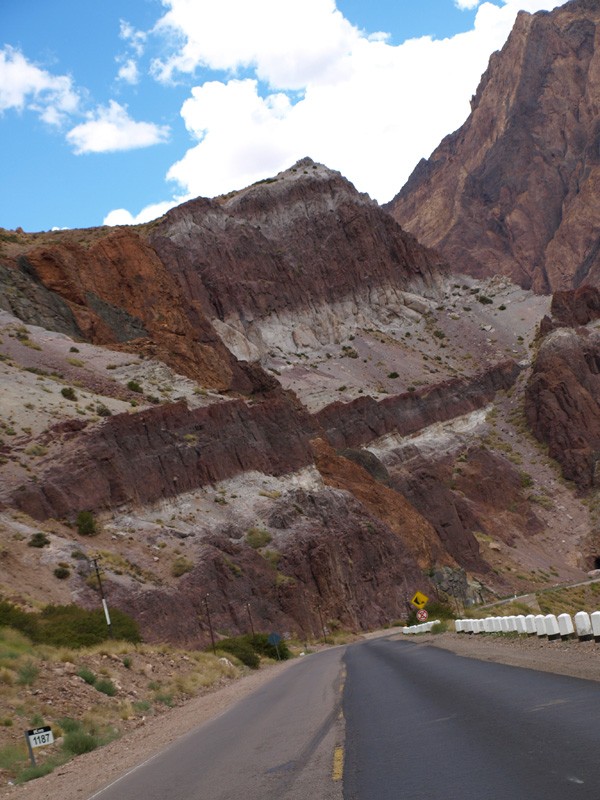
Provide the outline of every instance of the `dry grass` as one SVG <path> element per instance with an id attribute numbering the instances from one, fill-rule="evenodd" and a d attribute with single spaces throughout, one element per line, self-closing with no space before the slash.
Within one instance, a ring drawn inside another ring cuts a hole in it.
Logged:
<path id="1" fill-rule="evenodd" d="M 119 641 L 109 641 L 93 647 L 77 650 L 34 645 L 29 639 L 13 629 L 0 628 L 0 706 L 4 709 L 0 717 L 0 774 L 3 779 L 18 780 L 27 776 L 28 755 L 21 743 L 24 728 L 51 725 L 56 739 L 65 732 L 64 726 L 70 720 L 77 724 L 82 736 L 92 737 L 98 746 L 111 740 L 148 715 L 154 716 L 189 699 L 241 676 L 245 670 L 228 660 L 221 660 L 210 653 L 179 650 L 167 645 L 156 647 Z M 108 696 L 78 678 L 78 673 L 84 669 L 113 681 L 118 688 L 115 696 Z M 55 759 L 61 764 L 73 754 L 64 754 L 57 745 L 39 752 L 39 761 L 50 769 Z M 130 700 L 133 692 L 136 700 Z"/>

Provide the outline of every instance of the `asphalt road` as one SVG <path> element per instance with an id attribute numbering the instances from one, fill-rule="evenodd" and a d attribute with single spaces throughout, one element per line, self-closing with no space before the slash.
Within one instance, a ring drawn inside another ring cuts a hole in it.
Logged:
<path id="1" fill-rule="evenodd" d="M 346 649 L 347 674 L 343 705 L 346 723 L 344 800 L 569 800 L 573 798 L 600 800 L 600 687 L 599 683 L 470 659 L 418 643 L 380 639 Z"/>
<path id="2" fill-rule="evenodd" d="M 600 687 L 597 683 L 465 658 L 413 641 L 403 641 L 396 635 L 317 653 L 301 660 L 221 716 L 194 731 L 157 756 L 93 796 L 94 800 L 327 800 L 530 800 L 600 800 Z"/>
<path id="3" fill-rule="evenodd" d="M 332 756 L 344 733 L 341 718 L 341 684 L 343 648 L 333 648 L 302 659 L 222 715 L 198 728 L 157 756 L 93 796 L 94 800 L 272 800 L 342 800 L 342 780 L 333 781 Z"/>

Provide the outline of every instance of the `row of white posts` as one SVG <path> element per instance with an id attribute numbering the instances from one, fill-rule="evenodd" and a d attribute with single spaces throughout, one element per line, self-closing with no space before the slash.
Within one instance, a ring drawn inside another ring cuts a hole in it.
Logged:
<path id="1" fill-rule="evenodd" d="M 572 620 L 571 615 L 564 613 L 559 615 L 547 614 L 492 617 L 477 619 L 461 619 L 455 620 L 455 629 L 457 633 L 477 634 L 482 633 L 514 633 L 526 635 L 536 635 L 541 638 L 546 637 L 550 640 L 560 639 L 565 640 L 578 637 L 579 641 L 594 640 L 600 643 L 600 611 L 596 611 L 590 614 L 584 611 L 576 612 Z M 415 630 L 424 626 L 416 625 L 402 632 L 424 632 Z"/>
<path id="2" fill-rule="evenodd" d="M 437 623 L 439 623 L 439 620 L 434 620 L 411 626 L 407 626 L 403 627 L 402 632 L 404 634 L 414 634 L 427 632 L 431 631 L 432 627 Z"/>

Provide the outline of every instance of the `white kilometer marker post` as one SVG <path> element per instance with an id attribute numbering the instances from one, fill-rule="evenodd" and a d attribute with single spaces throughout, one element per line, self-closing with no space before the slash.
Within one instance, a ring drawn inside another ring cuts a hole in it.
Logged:
<path id="1" fill-rule="evenodd" d="M 33 752 L 33 748 L 48 745 L 54 742 L 53 734 L 50 726 L 45 726 L 34 729 L 26 730 L 25 736 L 31 761 L 33 766 L 36 766 L 35 758 Z"/>

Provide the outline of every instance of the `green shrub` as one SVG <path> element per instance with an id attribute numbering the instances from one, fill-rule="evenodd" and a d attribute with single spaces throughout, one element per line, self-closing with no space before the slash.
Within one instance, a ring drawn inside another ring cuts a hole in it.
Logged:
<path id="1" fill-rule="evenodd" d="M 96 675 L 88 668 L 84 666 L 77 671 L 77 675 L 85 681 L 89 685 L 94 686 L 97 680 Z"/>
<path id="2" fill-rule="evenodd" d="M 478 295 L 476 300 L 482 304 L 492 304 L 493 300 L 485 295 Z"/>
<path id="3" fill-rule="evenodd" d="M 243 638 L 248 640 L 249 643 L 257 653 L 266 657 L 273 659 L 277 659 L 279 653 L 280 660 L 287 660 L 293 656 L 288 647 L 286 642 L 282 639 L 277 646 L 273 645 L 268 642 L 268 635 L 264 633 L 258 633 Z"/>
<path id="4" fill-rule="evenodd" d="M 259 656 L 248 642 L 243 640 L 241 637 L 224 639 L 218 643 L 218 648 L 233 655 L 241 661 L 245 665 L 253 669 L 258 669 L 260 662 Z"/>
<path id="5" fill-rule="evenodd" d="M 74 605 L 60 606 L 49 605 L 39 614 L 40 634 L 40 640 L 44 643 L 59 647 L 88 647 L 105 641 L 110 637 L 103 610 L 99 609 L 92 611 L 86 610 Z M 137 624 L 132 618 L 118 609 L 111 609 L 111 625 L 114 638 L 137 642 L 141 641 Z"/>
<path id="6" fill-rule="evenodd" d="M 286 660 L 291 658 L 291 653 L 285 641 L 281 640 L 277 647 L 268 642 L 268 635 L 264 633 L 251 634 L 225 639 L 218 643 L 218 648 L 230 653 L 235 656 L 246 665 L 254 669 L 258 668 L 260 661 L 260 656 L 276 659 Z"/>
<path id="7" fill-rule="evenodd" d="M 178 556 L 174 561 L 171 568 L 171 573 L 173 577 L 179 577 L 189 572 L 193 569 L 193 562 L 185 556 Z"/>
<path id="8" fill-rule="evenodd" d="M 399 373 L 398 373 L 395 371 L 388 373 L 388 378 L 391 379 L 396 379 L 399 377 Z"/>
<path id="9" fill-rule="evenodd" d="M 51 773 L 56 767 L 64 763 L 64 757 L 62 758 L 54 756 L 40 764 L 30 765 L 24 769 L 16 776 L 15 783 L 20 784 L 39 778 Z"/>
<path id="10" fill-rule="evenodd" d="M 446 621 L 439 621 L 434 624 L 431 629 L 431 634 L 439 634 L 448 631 L 448 625 Z"/>
<path id="11" fill-rule="evenodd" d="M 69 400 L 73 401 L 77 401 L 77 396 L 75 390 L 71 387 L 63 387 L 61 391 L 62 396 Z"/>
<path id="12" fill-rule="evenodd" d="M 50 544 L 50 539 L 42 532 L 37 532 L 31 536 L 28 542 L 28 546 L 38 548 L 42 548 L 45 546 Z"/>
<path id="13" fill-rule="evenodd" d="M 28 661 L 18 669 L 17 682 L 20 685 L 24 685 L 29 686 L 33 684 L 39 675 L 39 667 L 32 661 Z"/>
<path id="14" fill-rule="evenodd" d="M 6 601 L 0 601 L 0 627 L 9 627 L 17 630 L 34 641 L 39 641 L 39 628 L 37 615 L 27 612 L 21 610 Z"/>
<path id="15" fill-rule="evenodd" d="M 26 752 L 24 748 L 13 744 L 10 744 L 0 749 L 0 770 L 5 770 L 11 772 L 13 772 L 17 770 L 20 764 L 24 762 L 26 758 Z"/>
<path id="16" fill-rule="evenodd" d="M 96 413 L 98 416 L 105 417 L 112 416 L 112 412 L 108 407 L 103 404 L 99 404 L 96 408 Z"/>
<path id="17" fill-rule="evenodd" d="M 49 605 L 40 613 L 30 613 L 21 611 L 7 601 L 0 601 L 0 627 L 6 626 L 17 630 L 29 637 L 34 642 L 59 647 L 86 647 L 99 644 L 110 637 L 103 610 L 99 609 L 91 611 L 75 605 L 57 606 Z M 136 643 L 142 641 L 136 621 L 118 609 L 111 609 L 111 619 L 114 638 Z"/>
<path id="18" fill-rule="evenodd" d="M 85 732 L 80 729 L 71 731 L 65 735 L 63 741 L 63 749 L 67 752 L 73 755 L 80 755 L 94 750 L 98 747 L 100 743 L 96 736 Z"/>
<path id="19" fill-rule="evenodd" d="M 155 696 L 155 700 L 162 703 L 168 707 L 173 707 L 173 696 L 171 693 L 163 692 L 158 692 Z"/>
<path id="20" fill-rule="evenodd" d="M 97 680 L 95 684 L 95 688 L 99 691 L 111 697 L 117 693 L 117 689 L 114 683 L 107 678 Z"/>
<path id="21" fill-rule="evenodd" d="M 143 389 L 139 382 L 138 382 L 134 380 L 130 380 L 127 384 L 127 388 L 131 391 L 137 393 L 143 393 Z"/>
<path id="22" fill-rule="evenodd" d="M 272 535 L 266 530 L 258 527 L 253 527 L 246 533 L 246 543 L 255 550 L 265 546 L 272 541 Z"/>
<path id="23" fill-rule="evenodd" d="M 58 723 L 61 729 L 66 733 L 70 733 L 82 730 L 82 726 L 81 722 L 70 717 L 63 717 L 58 720 Z"/>
<path id="24" fill-rule="evenodd" d="M 59 566 L 54 569 L 53 573 L 56 578 L 60 580 L 64 580 L 70 576 L 70 570 L 65 567 Z"/>
<path id="25" fill-rule="evenodd" d="M 77 516 L 76 521 L 77 530 L 80 535 L 85 535 L 90 536 L 94 535 L 98 532 L 93 514 L 89 511 L 80 511 Z"/>

